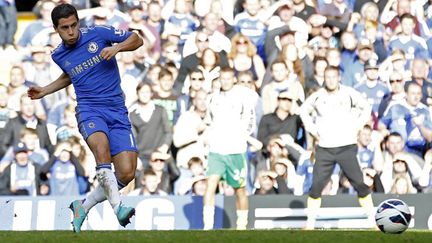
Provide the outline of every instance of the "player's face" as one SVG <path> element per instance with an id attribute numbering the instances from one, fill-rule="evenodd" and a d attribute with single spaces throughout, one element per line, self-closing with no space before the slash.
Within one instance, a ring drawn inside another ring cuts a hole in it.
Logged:
<path id="1" fill-rule="evenodd" d="M 326 89 L 330 92 L 337 90 L 339 86 L 340 79 L 339 72 L 335 70 L 328 70 L 324 73 L 325 85 Z"/>
<path id="2" fill-rule="evenodd" d="M 232 72 L 223 72 L 220 74 L 220 78 L 221 88 L 223 91 L 227 91 L 232 90 L 230 89 L 234 86 L 235 80 L 234 73 Z"/>
<path id="3" fill-rule="evenodd" d="M 78 41 L 79 37 L 79 23 L 75 16 L 71 15 L 70 17 L 64 18 L 59 19 L 59 21 L 58 26 L 54 28 L 58 33 L 63 41 L 64 41 L 66 45 L 73 45 Z"/>

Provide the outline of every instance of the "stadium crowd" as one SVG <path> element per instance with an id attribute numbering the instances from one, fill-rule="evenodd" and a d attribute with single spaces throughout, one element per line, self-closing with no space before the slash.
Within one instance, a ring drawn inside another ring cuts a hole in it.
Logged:
<path id="1" fill-rule="evenodd" d="M 62 42 L 52 27 L 50 12 L 60 2 L 72 3 L 79 11 L 81 26 L 106 25 L 139 33 L 144 39 L 144 44 L 138 51 L 117 54 L 124 94 L 139 152 L 139 162 L 135 181 L 122 191 L 123 195 L 203 195 L 205 191 L 209 133 L 212 120 L 209 105 L 213 95 L 220 90 L 220 72 L 230 67 L 234 70 L 237 84 L 252 90 L 250 97 L 237 97 L 253 104 L 256 123 L 248 141 L 248 171 L 247 190 L 250 195 L 285 194 L 304 195 L 310 192 L 316 145 L 315 131 L 307 130 L 300 115 L 304 110 L 303 102 L 324 85 L 324 72 L 328 66 L 337 67 L 341 76 L 341 84 L 355 89 L 372 108 L 368 123 L 359 129 L 357 158 L 362 169 L 364 182 L 376 193 L 427 193 L 432 191 L 432 119 L 431 115 L 432 97 L 432 0 L 178 0 L 41 0 L 32 9 L 37 19 L 26 26 L 21 35 L 17 37 L 17 16 L 14 0 L 0 0 L 0 56 L 7 56 L 0 69 L 5 79 L 0 80 L 0 195 L 83 195 L 95 186 L 95 161 L 79 133 L 75 115 L 76 97 L 72 86 L 36 101 L 27 97 L 27 88 L 33 85 L 44 86 L 56 79 L 62 72 L 49 55 Z M 356 193 L 337 165 L 321 194 Z M 235 190 L 222 181 L 218 187 L 218 194 L 233 195 Z M 87 62 L 75 68 L 76 73 L 92 64 Z"/>

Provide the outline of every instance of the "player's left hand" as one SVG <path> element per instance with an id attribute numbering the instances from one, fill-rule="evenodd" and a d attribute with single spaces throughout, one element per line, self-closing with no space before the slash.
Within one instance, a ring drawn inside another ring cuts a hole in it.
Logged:
<path id="1" fill-rule="evenodd" d="M 102 58 L 108 61 L 112 58 L 117 54 L 119 50 L 117 46 L 112 46 L 110 47 L 106 47 L 102 50 L 100 54 Z"/>

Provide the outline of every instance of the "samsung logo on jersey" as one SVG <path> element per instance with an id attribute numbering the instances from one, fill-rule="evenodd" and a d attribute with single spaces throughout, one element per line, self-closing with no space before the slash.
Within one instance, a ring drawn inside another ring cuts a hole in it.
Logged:
<path id="1" fill-rule="evenodd" d="M 100 63 L 103 59 L 100 54 L 99 54 L 90 58 L 78 65 L 72 68 L 68 73 L 68 74 L 71 78 L 76 76 L 87 70 L 92 67 Z"/>

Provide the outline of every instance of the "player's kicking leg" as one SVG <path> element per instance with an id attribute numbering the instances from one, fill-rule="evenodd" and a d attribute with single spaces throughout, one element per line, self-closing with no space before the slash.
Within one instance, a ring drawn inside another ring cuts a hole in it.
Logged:
<path id="1" fill-rule="evenodd" d="M 93 192 L 92 191 L 84 201 L 78 200 L 71 203 L 70 207 L 73 213 L 74 217 L 72 222 L 74 231 L 76 232 L 80 232 L 82 224 L 89 210 L 98 203 L 108 199 L 121 225 L 124 226 L 131 221 L 128 220 L 134 215 L 135 211 L 133 208 L 125 207 L 121 204 L 120 197 L 119 188 L 123 187 L 128 184 L 130 180 L 126 181 L 128 177 L 124 176 L 124 182 L 117 179 L 112 170 L 111 165 L 111 159 L 108 139 L 104 132 L 96 132 L 91 135 L 86 140 L 96 159 L 97 164 L 96 169 L 96 174 L 99 184 Z M 134 164 L 136 168 L 136 158 Z M 128 163 L 126 160 L 124 163 Z M 123 173 L 119 173 L 120 176 Z"/>

